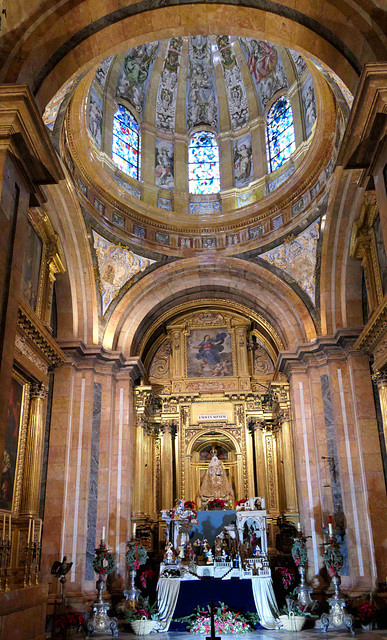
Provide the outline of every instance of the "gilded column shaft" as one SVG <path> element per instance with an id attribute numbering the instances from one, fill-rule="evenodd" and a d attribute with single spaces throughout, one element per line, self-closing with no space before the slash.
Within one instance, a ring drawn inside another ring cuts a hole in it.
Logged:
<path id="1" fill-rule="evenodd" d="M 378 387 L 380 403 L 382 418 L 383 426 L 383 430 L 385 442 L 387 445 L 387 380 L 384 379 L 378 382 Z"/>
<path id="2" fill-rule="evenodd" d="M 21 513 L 38 516 L 39 509 L 41 482 L 44 430 L 45 401 L 47 394 L 47 390 L 43 384 L 39 383 L 31 386 L 29 421 L 26 446 L 24 470 L 23 485 L 22 504 Z"/>
<path id="3" fill-rule="evenodd" d="M 172 430 L 169 426 L 163 426 L 163 432 L 161 440 L 161 464 L 162 494 L 162 509 L 171 509 L 173 506 L 173 472 L 172 465 L 173 461 L 172 452 L 172 439 L 173 435 Z"/>

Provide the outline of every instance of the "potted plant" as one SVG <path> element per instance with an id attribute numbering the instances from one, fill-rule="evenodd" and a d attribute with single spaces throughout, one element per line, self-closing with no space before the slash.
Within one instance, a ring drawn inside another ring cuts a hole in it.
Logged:
<path id="1" fill-rule="evenodd" d="M 282 609 L 280 611 L 279 619 L 284 629 L 288 631 L 300 631 L 303 627 L 307 618 L 316 617 L 318 616 L 313 613 L 317 602 L 315 600 L 312 605 L 299 605 L 294 601 L 288 601 L 288 606 L 286 606 Z"/>
<path id="2" fill-rule="evenodd" d="M 215 498 L 213 499 L 208 501 L 208 510 L 221 510 L 225 509 L 225 502 L 223 499 L 219 498 Z"/>
<path id="3" fill-rule="evenodd" d="M 155 626 L 159 618 L 158 606 L 156 601 L 151 605 L 149 602 L 149 598 L 144 598 L 140 596 L 138 599 L 136 607 L 132 610 L 125 610 L 125 621 L 129 623 L 135 635 L 146 635 L 151 633 Z"/>
<path id="4" fill-rule="evenodd" d="M 365 602 L 357 607 L 357 611 L 363 630 L 372 630 L 372 624 L 375 617 L 376 612 L 376 608 L 374 604 L 370 602 Z"/>

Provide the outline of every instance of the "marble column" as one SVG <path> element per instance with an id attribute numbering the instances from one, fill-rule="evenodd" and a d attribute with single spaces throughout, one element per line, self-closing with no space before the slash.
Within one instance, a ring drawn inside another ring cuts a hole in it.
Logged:
<path id="1" fill-rule="evenodd" d="M 47 394 L 47 389 L 44 384 L 40 383 L 31 384 L 30 399 L 30 407 L 26 448 L 24 466 L 23 486 L 21 514 L 29 515 L 37 517 L 39 512 L 42 466 L 43 446 L 45 426 L 45 405 Z"/>

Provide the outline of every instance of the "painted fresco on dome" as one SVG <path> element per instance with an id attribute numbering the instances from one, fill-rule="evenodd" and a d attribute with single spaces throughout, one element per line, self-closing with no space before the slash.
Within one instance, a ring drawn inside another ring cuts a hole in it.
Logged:
<path id="1" fill-rule="evenodd" d="M 228 332 L 226 328 L 212 329 L 192 329 L 187 339 L 187 378 L 198 377 L 221 377 L 233 375 L 233 368 L 231 336 Z"/>
<path id="2" fill-rule="evenodd" d="M 306 63 L 304 59 L 300 53 L 294 50 L 290 49 L 288 49 L 289 52 L 292 58 L 293 62 L 295 66 L 298 77 L 302 75 L 304 71 L 307 67 Z"/>
<path id="3" fill-rule="evenodd" d="M 174 185 L 174 144 L 168 141 L 156 139 L 155 144 L 155 181 L 156 185 L 166 189 L 173 189 Z"/>
<path id="4" fill-rule="evenodd" d="M 145 100 L 159 45 L 158 41 L 134 47 L 128 51 L 120 70 L 117 83 L 116 92 L 116 96 L 126 98 L 136 110 L 139 115 L 143 118 Z"/>
<path id="5" fill-rule="evenodd" d="M 227 94 L 232 128 L 235 129 L 244 125 L 249 121 L 249 112 L 248 103 L 245 86 L 242 77 L 232 46 L 229 36 L 223 35 L 216 38 L 217 44 L 220 54 Z"/>
<path id="6" fill-rule="evenodd" d="M 111 242 L 93 230 L 94 246 L 97 259 L 98 269 L 100 281 L 100 286 L 102 309 L 102 314 L 105 314 L 110 304 L 118 295 L 121 288 L 128 283 L 137 274 L 143 271 L 156 261 L 145 258 L 134 253 L 127 248 Z"/>
<path id="7" fill-rule="evenodd" d="M 252 144 L 251 143 L 251 134 L 248 134 L 233 142 L 234 150 L 233 152 L 234 156 L 234 172 L 235 186 L 239 188 L 245 186 L 251 182 L 253 178 Z"/>
<path id="8" fill-rule="evenodd" d="M 0 507 L 2 509 L 11 510 L 15 481 L 17 458 L 18 443 L 22 411 L 23 385 L 12 377 L 5 429 L 5 437 L 3 461 L 1 478 Z"/>
<path id="9" fill-rule="evenodd" d="M 295 238 L 278 246 L 265 253 L 260 255 L 260 258 L 277 268 L 291 276 L 308 295 L 314 305 L 315 303 L 315 273 L 317 258 L 317 248 L 319 236 L 319 218 Z"/>
<path id="10" fill-rule="evenodd" d="M 102 136 L 103 105 L 101 97 L 97 93 L 92 86 L 89 93 L 88 110 L 88 129 L 94 140 L 97 147 L 101 150 Z"/>
<path id="11" fill-rule="evenodd" d="M 306 133 L 307 139 L 311 134 L 313 125 L 317 118 L 317 110 L 313 80 L 311 75 L 309 75 L 301 90 L 303 108 L 305 124 Z"/>
<path id="12" fill-rule="evenodd" d="M 106 80 L 110 67 L 112 61 L 114 56 L 110 56 L 101 62 L 97 69 L 95 74 L 95 78 L 98 83 L 102 87 L 104 88 L 106 81 Z"/>
<path id="13" fill-rule="evenodd" d="M 166 56 L 160 78 L 157 96 L 156 109 L 156 125 L 159 129 L 173 131 L 175 126 L 176 102 L 181 53 L 182 52 L 183 38 L 171 38 L 168 43 Z"/>
<path id="14" fill-rule="evenodd" d="M 218 111 L 218 101 L 215 76 L 212 58 L 211 42 L 208 36 L 199 35 L 189 37 L 189 53 L 187 85 L 186 93 L 187 97 L 187 129 L 191 129 L 195 125 L 205 123 L 217 129 L 219 120 Z"/>
<path id="15" fill-rule="evenodd" d="M 274 46 L 270 43 L 246 37 L 241 37 L 240 40 L 242 50 L 245 56 L 249 70 L 254 82 L 261 111 L 263 113 L 266 105 L 273 95 L 278 91 L 288 86 L 285 69 L 280 56 Z"/>

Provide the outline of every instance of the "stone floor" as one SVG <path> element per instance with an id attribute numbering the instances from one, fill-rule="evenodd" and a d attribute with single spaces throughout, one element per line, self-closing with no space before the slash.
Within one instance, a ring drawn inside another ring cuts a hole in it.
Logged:
<path id="1" fill-rule="evenodd" d="M 277 631 L 265 630 L 262 629 L 251 633 L 232 636 L 223 636 L 233 640 L 315 640 L 334 640 L 338 639 L 343 640 L 351 638 L 351 635 L 345 631 L 328 631 L 328 634 L 324 634 L 319 630 L 313 629 L 297 632 L 289 632 L 282 630 Z M 176 632 L 171 633 L 153 634 L 146 636 L 141 636 L 147 640 L 156 640 L 157 637 L 161 640 L 192 640 L 193 636 L 190 633 Z M 387 630 L 377 630 L 366 632 L 359 629 L 355 629 L 356 636 L 361 636 L 361 640 L 387 640 Z M 134 639 L 136 637 L 133 633 L 119 632 L 119 638 L 130 638 Z M 109 635 L 92 636 L 101 640 L 106 640 L 113 637 Z M 84 634 L 78 634 L 74 638 L 85 638 Z M 52 636 L 47 636 L 47 639 Z"/>

